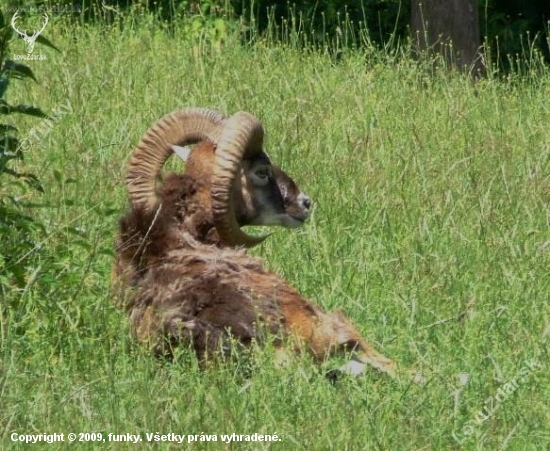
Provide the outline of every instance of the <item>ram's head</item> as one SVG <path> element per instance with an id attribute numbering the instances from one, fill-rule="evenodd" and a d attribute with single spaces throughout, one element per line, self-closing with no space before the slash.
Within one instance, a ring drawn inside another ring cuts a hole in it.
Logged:
<path id="1" fill-rule="evenodd" d="M 246 112 L 240 112 L 228 118 L 213 110 L 201 109 L 191 109 L 174 112 L 164 117 L 148 130 L 133 154 L 127 179 L 128 189 L 133 206 L 151 211 L 158 208 L 159 202 L 156 192 L 156 179 L 164 163 L 174 150 L 187 160 L 187 173 L 209 181 L 208 201 L 213 220 L 221 240 L 226 245 L 252 247 L 266 238 L 253 236 L 242 231 L 240 226 L 251 225 L 294 227 L 301 226 L 310 214 L 311 201 L 288 175 L 273 164 L 263 148 L 263 129 L 258 119 Z M 199 151 L 186 151 L 181 147 L 200 142 Z"/>

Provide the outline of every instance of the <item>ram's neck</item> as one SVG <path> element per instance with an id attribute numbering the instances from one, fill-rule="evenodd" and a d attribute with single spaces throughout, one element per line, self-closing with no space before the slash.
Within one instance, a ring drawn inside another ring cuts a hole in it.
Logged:
<path id="1" fill-rule="evenodd" d="M 159 197 L 164 209 L 161 215 L 170 222 L 172 233 L 181 236 L 181 232 L 191 235 L 193 239 L 203 244 L 221 246 L 218 233 L 215 227 L 211 211 L 209 180 L 199 180 L 188 175 L 171 174 L 166 177 L 159 190 Z"/>

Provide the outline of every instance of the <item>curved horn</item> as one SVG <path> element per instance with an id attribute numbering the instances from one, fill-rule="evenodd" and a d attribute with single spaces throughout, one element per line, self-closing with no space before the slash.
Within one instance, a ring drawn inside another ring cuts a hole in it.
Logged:
<path id="1" fill-rule="evenodd" d="M 217 143 L 226 117 L 215 110 L 195 108 L 173 112 L 163 117 L 146 132 L 132 154 L 126 179 L 127 187 L 130 199 L 134 207 L 138 206 L 149 211 L 153 210 L 157 205 L 156 184 L 156 177 L 167 159 L 173 152 L 171 145 L 179 145 L 183 146 L 205 140 Z"/>
<path id="2" fill-rule="evenodd" d="M 256 237 L 246 234 L 241 230 L 235 215 L 232 194 L 241 161 L 244 156 L 250 156 L 262 151 L 263 137 L 264 133 L 262 126 L 257 118 L 245 112 L 240 112 L 227 119 L 216 150 L 216 163 L 211 188 L 212 212 L 215 226 L 222 241 L 227 244 L 234 246 L 241 246 L 252 247 L 262 242 L 267 236 Z"/>

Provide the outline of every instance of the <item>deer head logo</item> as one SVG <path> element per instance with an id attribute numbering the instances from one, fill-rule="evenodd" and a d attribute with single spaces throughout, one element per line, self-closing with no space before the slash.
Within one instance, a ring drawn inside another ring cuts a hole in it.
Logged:
<path id="1" fill-rule="evenodd" d="M 27 31 L 20 31 L 17 26 L 16 22 L 18 18 L 18 11 L 16 11 L 12 19 L 11 24 L 13 28 L 16 32 L 22 36 L 26 44 L 27 49 L 27 53 L 30 54 L 33 52 L 35 41 L 40 33 L 44 30 L 48 22 L 48 15 L 44 12 L 44 23 L 41 29 L 34 32 L 31 36 L 27 35 Z"/>

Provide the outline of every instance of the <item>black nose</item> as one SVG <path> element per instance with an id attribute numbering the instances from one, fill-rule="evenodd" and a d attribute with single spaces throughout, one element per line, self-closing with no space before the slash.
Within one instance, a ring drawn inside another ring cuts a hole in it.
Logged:
<path id="1" fill-rule="evenodd" d="M 311 201 L 309 197 L 305 196 L 303 197 L 302 203 L 304 208 L 309 210 L 311 206 Z"/>

